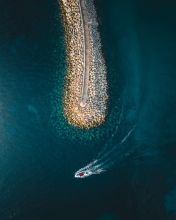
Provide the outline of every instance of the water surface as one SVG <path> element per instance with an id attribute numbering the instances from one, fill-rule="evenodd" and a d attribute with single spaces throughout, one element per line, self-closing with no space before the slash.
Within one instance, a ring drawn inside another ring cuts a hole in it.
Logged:
<path id="1" fill-rule="evenodd" d="M 121 0 L 96 0 L 97 13 L 102 22 L 100 30 L 104 54 L 107 66 L 110 96 L 109 113 L 106 123 L 97 129 L 86 131 L 78 130 L 68 124 L 62 113 L 62 99 L 66 69 L 66 58 L 64 42 L 64 35 L 58 3 L 54 0 L 25 0 L 15 0 L 11 2 L 0 0 L 0 91 L 0 205 L 0 219 L 24 219 L 49 220 L 62 219 L 109 220 L 113 219 L 136 220 L 174 220 L 176 216 L 176 181 L 175 177 L 176 155 L 176 88 L 176 66 L 175 62 L 176 38 L 175 24 L 176 16 L 175 10 L 176 6 L 173 1 Z M 90 163 L 95 159 L 100 161 L 106 172 L 83 179 L 74 179 L 74 172 Z"/>

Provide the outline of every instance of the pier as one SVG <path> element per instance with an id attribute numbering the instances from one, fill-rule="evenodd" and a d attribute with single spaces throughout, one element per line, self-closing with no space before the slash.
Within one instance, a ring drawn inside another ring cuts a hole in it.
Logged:
<path id="1" fill-rule="evenodd" d="M 80 106 L 83 107 L 85 107 L 88 95 L 88 90 L 89 76 L 89 72 L 90 58 L 89 60 L 90 52 L 90 47 L 89 43 L 90 39 L 89 34 L 88 19 L 86 11 L 85 3 L 84 0 L 80 0 L 79 2 L 81 18 L 83 32 L 84 44 L 84 65 L 83 80 L 83 84 L 81 100 Z"/>
<path id="2" fill-rule="evenodd" d="M 79 128 L 88 129 L 98 126 L 104 122 L 108 111 L 107 106 L 108 97 L 107 74 L 105 62 L 102 55 L 100 37 L 98 30 L 98 24 L 96 20 L 96 12 L 92 0 L 59 0 L 62 12 L 62 15 L 65 32 L 65 38 L 67 57 L 67 74 L 65 80 L 64 109 L 64 114 L 68 121 L 68 123 Z"/>

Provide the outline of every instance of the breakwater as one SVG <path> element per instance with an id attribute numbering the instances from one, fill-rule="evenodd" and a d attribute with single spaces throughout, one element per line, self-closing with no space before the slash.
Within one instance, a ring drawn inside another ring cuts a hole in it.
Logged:
<path id="1" fill-rule="evenodd" d="M 90 39 L 89 34 L 88 19 L 86 11 L 86 8 L 84 0 L 80 0 L 79 2 L 81 18 L 83 32 L 84 46 L 84 62 L 83 83 L 82 90 L 81 101 L 80 105 L 81 107 L 85 107 L 88 95 L 88 91 L 89 75 L 90 57 L 90 44 L 89 46 Z"/>
<path id="2" fill-rule="evenodd" d="M 92 0 L 59 0 L 61 8 L 65 32 L 65 37 L 67 56 L 67 73 L 65 81 L 64 104 L 64 113 L 69 123 L 79 128 L 88 129 L 99 125 L 104 122 L 107 114 L 107 103 L 108 99 L 107 82 L 107 73 L 104 59 L 102 55 L 100 37 L 98 30 L 98 24 L 96 20 L 96 12 Z"/>

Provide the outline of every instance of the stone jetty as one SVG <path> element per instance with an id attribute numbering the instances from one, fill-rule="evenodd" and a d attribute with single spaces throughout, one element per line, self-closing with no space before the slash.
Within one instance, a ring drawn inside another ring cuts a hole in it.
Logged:
<path id="1" fill-rule="evenodd" d="M 89 46 L 90 40 L 89 33 L 88 20 L 87 13 L 86 9 L 85 2 L 84 0 L 80 0 L 80 7 L 81 17 L 83 33 L 84 43 L 84 65 L 83 80 L 82 93 L 80 106 L 83 107 L 85 107 L 88 95 L 88 90 L 89 76 L 90 58 L 90 44 Z"/>
<path id="2" fill-rule="evenodd" d="M 93 0 L 58 0 L 61 7 L 64 27 L 65 31 L 65 37 L 67 57 L 67 73 L 65 81 L 64 106 L 64 114 L 70 124 L 79 128 L 88 129 L 98 126 L 104 122 L 107 114 L 108 89 L 107 80 L 107 73 L 104 59 L 102 55 L 100 37 L 98 30 L 98 24 L 96 20 L 96 12 L 93 4 Z"/>

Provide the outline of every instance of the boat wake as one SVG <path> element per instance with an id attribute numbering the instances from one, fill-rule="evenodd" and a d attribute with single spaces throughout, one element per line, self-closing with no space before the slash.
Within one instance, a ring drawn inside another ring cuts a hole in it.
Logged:
<path id="1" fill-rule="evenodd" d="M 127 141 L 131 134 L 135 129 L 135 127 L 138 125 L 134 125 L 133 127 L 123 139 L 116 145 L 110 150 L 106 153 L 105 152 L 108 146 L 107 146 L 109 142 L 111 142 L 114 135 L 114 133 L 112 136 L 110 140 L 105 146 L 103 150 L 102 150 L 94 161 L 90 163 L 86 166 L 78 170 L 75 174 L 75 178 L 84 178 L 90 176 L 94 174 L 99 174 L 106 171 L 111 169 L 121 157 L 124 156 L 124 153 L 120 152 L 125 149 L 124 148 L 123 144 Z M 116 133 L 118 128 L 118 126 L 115 130 Z"/>

